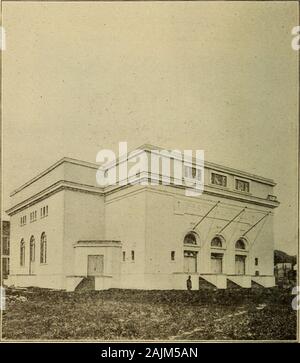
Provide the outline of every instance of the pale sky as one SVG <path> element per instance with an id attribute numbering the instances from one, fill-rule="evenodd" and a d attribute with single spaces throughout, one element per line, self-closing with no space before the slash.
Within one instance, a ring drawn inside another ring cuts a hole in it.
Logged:
<path id="1" fill-rule="evenodd" d="M 3 116 L 4 210 L 9 207 L 9 193 L 62 157 L 66 156 L 94 162 L 98 151 L 103 148 L 116 149 L 119 141 L 127 141 L 130 149 L 148 143 L 171 149 L 204 149 L 207 160 L 275 179 L 278 184 L 274 192 L 282 203 L 275 213 L 275 247 L 294 254 L 297 250 L 297 155 L 298 95 L 298 53 L 291 48 L 291 29 L 298 24 L 298 2 L 244 2 L 119 2 L 68 3 L 24 2 L 6 2 L 2 4 L 3 22 L 6 32 L 6 49 L 3 53 Z"/>

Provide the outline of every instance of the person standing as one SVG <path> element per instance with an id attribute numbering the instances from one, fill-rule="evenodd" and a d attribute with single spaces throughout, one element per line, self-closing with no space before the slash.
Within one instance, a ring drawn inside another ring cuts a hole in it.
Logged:
<path id="1" fill-rule="evenodd" d="M 186 282 L 187 286 L 187 290 L 190 291 L 191 291 L 192 287 L 192 285 L 191 276 L 189 276 Z"/>

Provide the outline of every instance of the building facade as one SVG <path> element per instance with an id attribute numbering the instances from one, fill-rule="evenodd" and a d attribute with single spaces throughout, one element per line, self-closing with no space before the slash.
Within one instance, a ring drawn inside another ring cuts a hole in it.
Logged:
<path id="1" fill-rule="evenodd" d="M 203 282 L 225 289 L 229 281 L 246 288 L 250 288 L 253 281 L 267 287 L 274 285 L 273 262 L 273 213 L 279 203 L 273 193 L 275 184 L 272 180 L 234 169 L 206 162 L 204 166 L 204 192 L 197 196 L 186 196 L 185 186 L 176 184 L 173 177 L 167 186 L 163 181 L 164 174 L 156 174 L 157 185 L 150 185 L 151 168 L 138 172 L 125 182 L 101 187 L 96 183 L 96 175 L 99 165 L 68 158 L 64 158 L 16 190 L 11 194 L 12 206 L 7 212 L 11 219 L 11 262 L 9 284 L 17 286 L 35 286 L 73 291 L 86 276 L 95 279 L 95 289 L 118 288 L 147 289 L 185 289 L 187 276 L 191 276 L 193 289 L 198 289 Z M 193 161 L 189 167 L 183 166 L 185 172 L 193 178 L 197 177 Z M 147 155 L 160 149 L 145 145 L 139 150 Z M 130 160 L 125 157 L 117 161 L 118 165 Z"/>
<path id="2" fill-rule="evenodd" d="M 1 240 L 2 238 L 1 249 L 1 255 L 2 263 L 1 261 L 2 271 L 2 279 L 6 280 L 9 274 L 10 256 L 10 222 L 8 221 L 1 221 L 0 228 L 1 228 L 0 232 Z"/>

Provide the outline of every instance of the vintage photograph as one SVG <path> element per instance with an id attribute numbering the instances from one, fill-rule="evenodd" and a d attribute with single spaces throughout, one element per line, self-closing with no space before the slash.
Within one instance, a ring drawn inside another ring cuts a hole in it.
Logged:
<path id="1" fill-rule="evenodd" d="M 298 340 L 298 312 L 300 305 L 300 289 L 298 280 L 299 224 L 298 166 L 300 21 L 298 1 L 2 1 L 1 16 L 1 319 L 1 341 L 100 342 L 224 342 L 294 342 Z"/>

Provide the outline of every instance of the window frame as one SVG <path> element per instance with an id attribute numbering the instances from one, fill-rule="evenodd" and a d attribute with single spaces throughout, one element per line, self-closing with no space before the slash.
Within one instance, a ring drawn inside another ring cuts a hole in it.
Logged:
<path id="1" fill-rule="evenodd" d="M 240 251 L 247 252 L 248 248 L 247 248 L 248 246 L 247 241 L 243 238 L 238 238 L 235 242 L 235 249 L 236 251 Z M 242 241 L 244 245 L 244 248 L 241 248 L 237 247 L 237 243 L 240 241 Z"/>
<path id="2" fill-rule="evenodd" d="M 228 190 L 228 174 L 221 172 L 213 170 L 211 170 L 210 173 L 209 180 L 209 184 L 214 187 L 221 188 L 227 188 Z M 213 183 L 213 174 L 218 175 L 219 175 L 225 178 L 226 182 L 226 185 L 222 185 Z"/>
<path id="3" fill-rule="evenodd" d="M 40 264 L 44 265 L 47 264 L 47 236 L 45 232 L 42 232 L 40 239 Z"/>
<path id="4" fill-rule="evenodd" d="M 245 179 L 241 177 L 235 176 L 234 177 L 234 191 L 240 193 L 247 194 L 251 194 L 251 181 L 249 179 Z M 237 181 L 240 181 L 248 184 L 248 191 L 245 191 L 237 189 L 236 185 Z"/>
<path id="5" fill-rule="evenodd" d="M 25 240 L 22 238 L 20 242 L 20 266 L 23 267 L 24 267 L 26 262 L 25 255 Z"/>
<path id="6" fill-rule="evenodd" d="M 24 215 L 20 217 L 20 226 L 25 226 L 27 224 L 27 220 L 26 215 Z"/>
<path id="7" fill-rule="evenodd" d="M 170 258 L 171 256 L 171 262 L 174 262 L 175 261 L 176 251 L 171 251 Z"/>
<path id="8" fill-rule="evenodd" d="M 2 256 L 8 256 L 10 253 L 10 240 L 9 236 L 2 236 Z"/>
<path id="9" fill-rule="evenodd" d="M 196 232 L 192 231 L 187 232 L 184 236 L 183 241 L 183 245 L 186 246 L 199 246 L 198 239 L 199 238 Z M 192 235 L 195 239 L 195 243 L 192 243 L 186 242 L 186 239 L 188 235 Z"/>
<path id="10" fill-rule="evenodd" d="M 36 252 L 36 245 L 34 236 L 33 235 L 30 237 L 29 250 L 30 262 L 34 263 L 35 262 Z M 32 260 L 32 255 L 33 255 L 33 259 Z M 33 250 L 33 254 L 32 253 Z"/>
<path id="11" fill-rule="evenodd" d="M 197 168 L 195 165 L 191 164 L 183 164 L 183 179 L 185 179 L 189 181 L 193 181 L 200 182 L 202 181 L 202 173 L 203 167 L 201 167 Z M 195 175 L 193 178 L 193 170 L 195 170 Z M 191 171 L 189 172 L 187 174 L 187 171 Z"/>
<path id="12" fill-rule="evenodd" d="M 211 240 L 210 247 L 213 249 L 225 249 L 225 243 L 223 239 L 219 236 L 214 236 Z M 212 245 L 213 240 L 214 240 L 217 239 L 221 242 L 221 246 Z"/>

